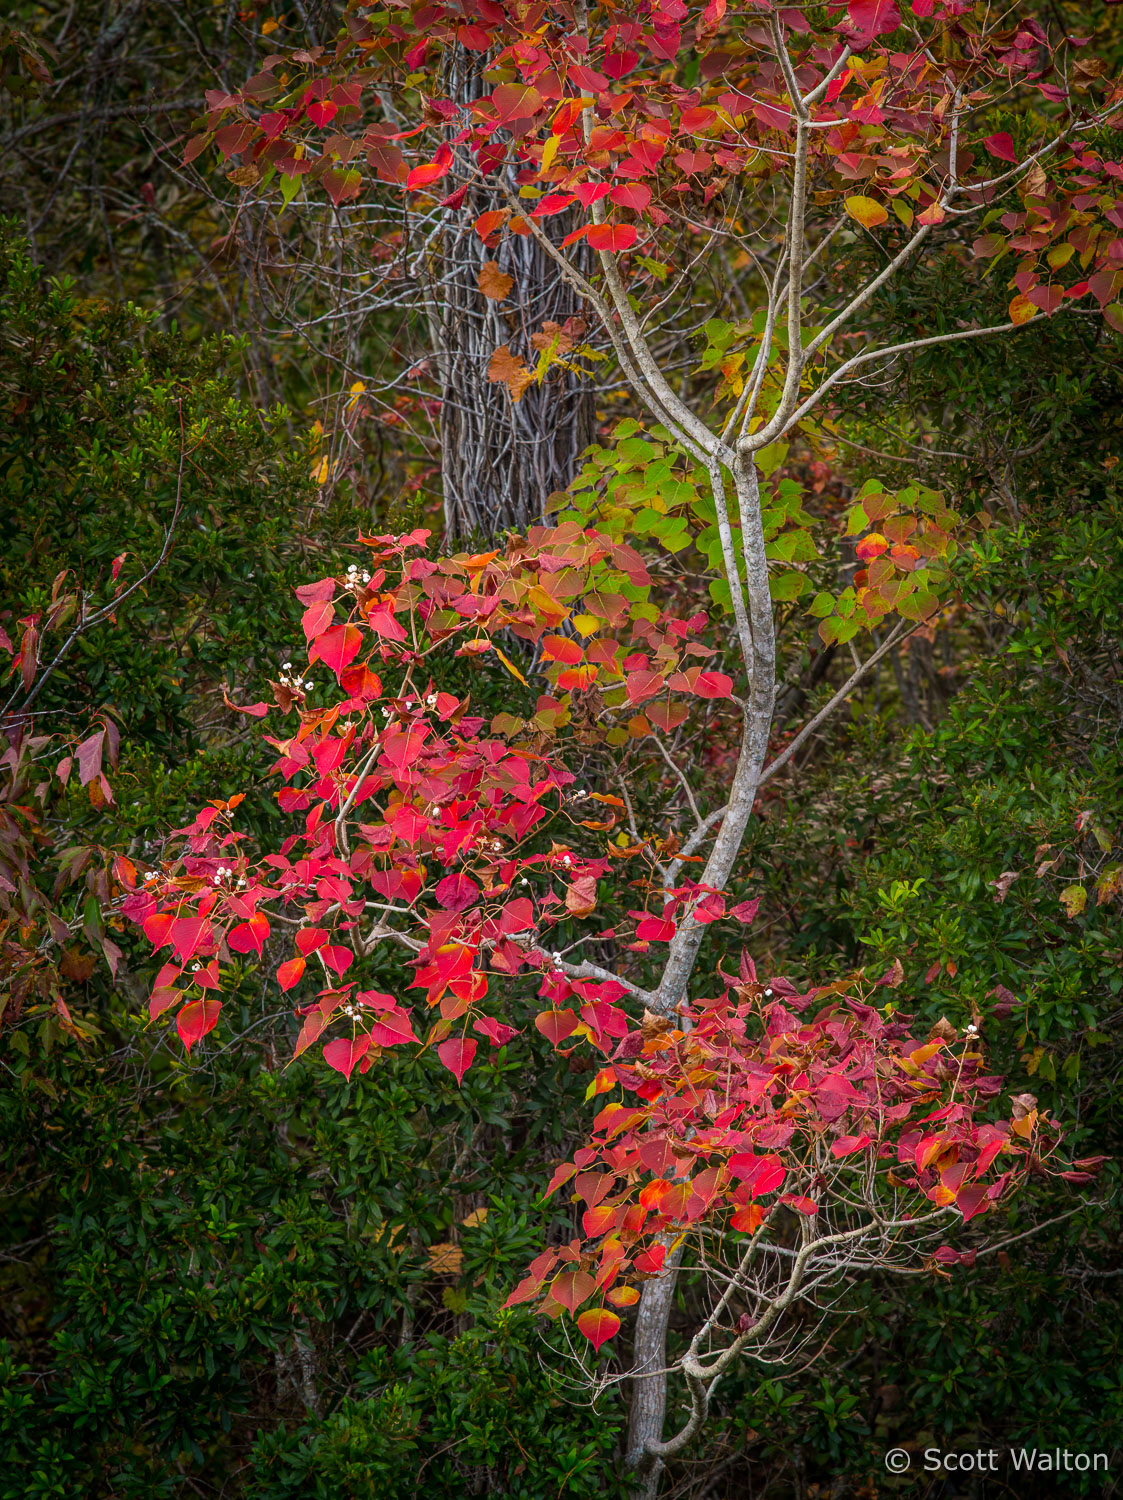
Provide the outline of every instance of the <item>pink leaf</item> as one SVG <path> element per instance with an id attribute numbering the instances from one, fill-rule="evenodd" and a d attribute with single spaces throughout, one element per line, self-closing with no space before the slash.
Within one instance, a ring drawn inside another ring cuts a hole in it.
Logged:
<path id="1" fill-rule="evenodd" d="M 492 1017 L 476 1017 L 473 1022 L 476 1029 L 487 1037 L 495 1047 L 504 1045 L 514 1037 L 520 1034 L 517 1029 L 500 1022 Z"/>
<path id="2" fill-rule="evenodd" d="M 348 1081 L 354 1068 L 368 1052 L 372 1042 L 369 1036 L 362 1035 L 351 1039 L 337 1038 L 324 1045 L 323 1054 L 326 1062 L 334 1069 L 342 1073 Z"/>
<path id="3" fill-rule="evenodd" d="M 897 29 L 901 23 L 897 0 L 849 0 L 848 9 L 851 24 L 867 36 L 876 36 L 889 33 Z"/>
<path id="4" fill-rule="evenodd" d="M 475 904 L 479 895 L 479 885 L 464 873 L 454 873 L 441 880 L 435 888 L 435 898 L 443 909 L 455 912 L 464 911 Z"/>

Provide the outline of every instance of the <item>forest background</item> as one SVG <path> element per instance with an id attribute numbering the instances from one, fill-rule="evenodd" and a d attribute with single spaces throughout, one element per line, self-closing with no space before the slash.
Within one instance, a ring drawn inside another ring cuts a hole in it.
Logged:
<path id="1" fill-rule="evenodd" d="M 366 242 L 329 211 L 298 208 L 283 234 L 242 183 L 181 157 L 208 88 L 238 89 L 273 49 L 335 37 L 338 6 L 62 2 L 12 7 L 3 46 L 0 268 L 0 623 L 10 637 L 67 592 L 59 574 L 104 579 L 121 555 L 155 562 L 175 516 L 167 558 L 116 613 L 82 635 L 36 697 L 36 731 L 99 741 L 112 802 L 84 770 L 37 799 L 29 766 L 7 760 L 0 837 L 34 814 L 42 934 L 6 896 L 0 914 L 6 966 L 52 935 L 45 909 L 54 902 L 68 929 L 50 959 L 65 1009 L 7 996 L 0 1026 L 0 1496 L 582 1496 L 629 1492 L 617 1461 L 627 1406 L 616 1388 L 590 1408 L 564 1351 L 526 1308 L 501 1306 L 544 1239 L 571 1233 L 572 1204 L 543 1190 L 578 1140 L 594 1062 L 558 1056 L 533 1029 L 456 1081 L 431 1053 L 398 1058 L 351 1082 L 306 1058 L 288 1068 L 292 1012 L 265 974 L 247 970 L 227 1027 L 189 1059 L 143 1019 L 154 964 L 112 912 L 96 848 L 147 857 L 209 798 L 268 786 L 255 730 L 225 702 L 255 697 L 300 641 L 295 586 L 351 564 L 356 534 L 443 527 L 450 475 L 414 312 L 363 303 L 350 280 Z M 953 560 L 954 591 L 938 616 L 885 658 L 759 799 L 738 881 L 761 905 L 747 940 L 760 967 L 794 977 L 903 963 L 901 1001 L 927 1024 L 979 1025 L 992 1066 L 1064 1123 L 1075 1145 L 1118 1156 L 1123 866 L 1119 337 L 1100 320 L 1059 318 L 1006 341 L 917 356 L 837 399 L 830 428 L 777 461 L 834 538 L 815 566 L 833 578 L 856 566 L 841 518 L 868 480 L 939 488 L 973 525 Z M 865 1282 L 815 1361 L 784 1371 L 743 1368 L 723 1385 L 705 1439 L 670 1465 L 663 1493 L 680 1496 L 951 1494 L 922 1478 L 885 1475 L 890 1446 L 1105 1448 L 1123 1466 L 1118 1204 L 1112 1167 L 1079 1205 L 1044 1185 L 1008 1211 L 1009 1248 L 971 1268 Z M 933 261 L 878 309 L 887 340 L 1008 294 L 967 255 Z M 582 784 L 612 796 L 624 785 L 642 829 L 681 791 L 640 733 L 609 759 L 588 753 Z M 794 659 L 773 730 L 779 747 L 850 672 L 847 645 Z M 533 709 L 501 662 L 460 661 L 461 687 L 486 714 Z M 607 445 L 636 413 L 595 362 L 573 385 L 591 398 L 587 441 Z M 1123 47 L 1118 7 L 1052 7 L 1117 64 Z M 652 533 L 685 589 L 704 588 L 705 564 L 683 539 Z M 740 317 L 737 263 L 711 269 L 717 317 Z M 728 771 L 720 743 L 701 740 L 690 778 L 699 793 Z M 705 383 L 722 350 L 703 334 L 680 378 Z M 388 990 L 410 981 L 404 962 L 379 954 L 376 978 Z M 1101 1479 L 1069 1475 L 1039 1492 L 1104 1493 Z M 578 456 L 559 452 L 553 486 L 577 476 Z M 183 423 L 206 434 L 184 466 Z"/>

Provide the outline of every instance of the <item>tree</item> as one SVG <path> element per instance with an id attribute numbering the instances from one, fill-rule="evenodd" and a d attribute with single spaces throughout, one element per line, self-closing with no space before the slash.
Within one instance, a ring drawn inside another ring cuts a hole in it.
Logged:
<path id="1" fill-rule="evenodd" d="M 655 1014 L 671 1014 L 685 1002 L 707 923 L 675 918 L 728 886 L 765 771 L 776 684 L 775 604 L 793 603 L 806 593 L 810 516 L 766 504 L 759 483 L 778 447 L 825 420 L 832 392 L 896 357 L 1025 329 L 1093 295 L 1116 326 L 1119 273 L 1107 196 L 1097 195 L 1117 169 L 1095 149 L 1119 97 L 1095 60 L 1066 75 L 1067 41 L 1036 23 L 978 22 L 959 4 L 852 4 L 823 24 L 750 5 L 735 26 L 718 0 L 694 17 L 685 8 L 610 14 L 482 7 L 478 26 L 436 5 L 385 23 L 352 15 L 335 64 L 324 74 L 317 57 L 277 59 L 238 97 L 218 97 L 192 155 L 214 140 L 223 154 L 294 184 L 319 179 L 338 204 L 359 194 L 362 175 L 350 164 L 363 148 L 410 192 L 459 209 L 468 191 L 452 177 L 458 150 L 473 152 L 482 179 L 514 162 L 519 193 L 476 223 L 480 238 L 533 236 L 595 316 L 658 445 L 641 451 L 663 469 L 651 488 L 680 483 L 688 515 L 705 483 L 713 522 L 701 535 L 717 575 L 712 597 L 732 613 L 741 740 L 725 804 L 700 817 L 681 853 L 710 845 L 695 892 L 685 898 L 678 852 L 656 867 L 667 908 L 668 956 L 655 983 L 630 990 Z M 894 613 L 918 622 L 932 614 L 956 516 L 923 489 L 890 497 L 874 484 L 847 516 L 861 567 L 849 588 L 818 591 L 811 604 L 823 642 L 842 645 Z M 1007 318 L 854 349 L 880 293 L 924 257 L 962 254 L 970 225 L 975 257 L 990 262 L 1014 247 L 1021 255 Z M 759 310 L 739 325 L 709 319 L 704 367 L 720 372 L 713 426 L 670 384 L 665 327 L 647 332 L 654 310 L 687 326 L 703 317 L 673 239 L 684 228 L 734 245 L 757 269 L 748 285 Z M 430 159 L 408 169 L 395 143 L 413 131 L 370 127 L 359 144 L 345 129 L 361 95 L 368 53 L 400 60 L 407 90 L 446 44 L 488 53 L 490 96 L 446 99 L 433 72 L 428 119 L 446 135 Z M 611 645 L 593 661 L 578 641 L 562 636 L 560 687 L 609 689 L 634 706 L 676 687 L 722 699 L 734 680 L 685 665 L 659 626 L 642 632 L 657 654 L 629 671 Z M 672 1276 L 650 1283 L 636 1347 L 639 1369 L 658 1364 Z M 596 252 L 595 280 L 554 244 L 542 221 L 579 203 L 592 217 L 564 238 Z M 550 369 L 551 347 L 535 371 L 500 345 L 491 372 L 516 400 Z M 857 231 L 883 239 L 883 264 L 863 282 L 851 279 Z M 321 649 L 332 662 L 362 645 L 341 623 Z M 563 528 L 546 545 L 572 545 L 575 569 L 604 561 Z M 908 628 L 900 625 L 835 697 L 838 703 Z M 656 733 L 671 727 L 678 706 L 667 700 L 647 712 Z M 215 1001 L 197 1000 L 188 1028 L 210 1023 Z M 602 985 L 615 976 L 577 967 L 571 978 Z M 652 1453 L 658 1435 L 640 1430 L 632 1454 Z M 448 1057 L 470 1062 L 469 1044 L 444 1041 Z M 530 634 L 562 623 L 546 609 Z M 486 579 L 490 559 L 460 565 Z M 511 582 L 493 572 L 497 599 Z M 410 593 L 391 596 L 412 612 Z M 1015 137 L 1009 109 L 1021 104 Z M 302 61 L 314 77 L 287 71 Z"/>
<path id="2" fill-rule="evenodd" d="M 592 228 L 585 238 L 595 246 L 604 245 L 597 253 L 608 257 L 600 262 L 607 302 L 601 302 L 608 314 L 606 321 L 610 330 L 615 331 L 624 359 L 630 361 L 637 388 L 648 400 L 655 403 L 660 416 L 671 420 L 659 423 L 665 433 L 655 435 L 657 443 L 672 439 L 672 447 L 676 443 L 679 450 L 693 458 L 703 472 L 703 476 L 712 478 L 715 468 L 720 476 L 712 500 L 714 511 L 713 525 L 717 534 L 713 540 L 726 565 L 726 582 L 742 649 L 747 641 L 752 650 L 752 655 L 746 654 L 743 665 L 750 689 L 744 699 L 750 706 L 746 726 L 745 746 L 750 746 L 748 753 L 743 752 L 738 764 L 738 774 L 734 782 L 738 795 L 732 807 L 732 813 L 727 813 L 715 843 L 715 852 L 721 849 L 721 858 L 715 862 L 711 855 L 711 867 L 704 874 L 703 885 L 712 884 L 717 892 L 726 882 L 740 844 L 735 825 L 742 812 L 747 823 L 755 791 L 759 785 L 772 698 L 774 667 L 769 660 L 772 630 L 766 586 L 762 596 L 762 586 L 767 585 L 766 526 L 772 524 L 764 519 L 764 507 L 757 503 L 759 498 L 753 486 L 759 487 L 754 468 L 743 456 L 739 458 L 731 449 L 718 450 L 714 445 L 715 435 L 707 429 L 707 437 L 700 431 L 696 419 L 688 420 L 692 409 L 682 401 L 676 407 L 670 399 L 674 394 L 661 371 L 661 365 L 649 343 L 643 341 L 641 328 L 637 331 L 635 326 L 637 319 L 626 296 L 621 297 L 618 288 L 617 264 L 613 257 L 628 248 L 623 242 L 628 237 L 619 233 L 620 228 L 626 231 L 636 227 L 629 223 L 616 224 L 595 220 Z M 855 598 L 846 598 L 844 589 L 841 598 L 842 608 L 833 600 L 831 591 L 819 591 L 827 596 L 820 602 L 816 595 L 816 603 L 824 613 L 824 635 L 838 641 L 846 642 L 850 625 L 854 623 L 853 610 L 857 602 L 857 590 L 867 590 L 859 607 L 866 607 L 867 600 L 872 614 L 879 613 L 881 603 L 893 596 L 899 600 L 907 583 L 915 583 L 917 570 L 907 567 L 897 568 L 898 563 L 911 564 L 918 559 L 908 555 L 913 545 L 908 538 L 920 535 L 926 544 L 939 548 L 942 544 L 939 537 L 947 529 L 940 524 L 905 531 L 910 517 L 899 525 L 897 517 L 891 517 L 900 537 L 882 531 L 862 543 L 871 562 L 867 577 L 863 582 L 855 584 Z M 764 414 L 768 419 L 755 433 L 745 430 L 744 439 L 754 439 L 763 435 L 782 438 L 790 429 L 787 425 L 801 410 L 804 416 L 810 415 L 812 397 L 821 402 L 823 393 L 834 388 L 828 382 L 838 382 L 839 372 L 847 368 L 847 360 L 822 372 L 822 377 L 800 406 L 799 386 L 801 378 L 806 372 L 799 369 L 805 358 L 797 325 L 805 318 L 806 310 L 801 304 L 797 274 L 789 278 L 792 283 L 787 300 L 787 364 L 782 361 L 776 375 L 769 375 L 769 359 L 765 352 L 756 366 L 759 381 L 751 381 L 743 387 L 740 395 L 746 397 L 739 416 L 751 413 L 753 399 L 763 399 L 766 390 L 778 403 L 772 413 L 765 409 Z M 941 116 L 938 112 L 940 99 L 926 101 L 931 107 L 931 115 L 927 124 L 932 127 L 933 134 L 926 144 L 937 149 L 941 141 L 948 145 L 948 159 L 947 168 L 937 183 L 939 191 L 931 194 L 930 202 L 925 199 L 924 188 L 919 179 L 902 178 L 909 186 L 916 187 L 924 213 L 929 213 L 931 223 L 922 224 L 918 232 L 939 229 L 939 215 L 930 211 L 935 208 L 944 214 L 944 224 L 957 207 L 955 200 L 962 191 L 966 206 L 971 207 L 970 187 L 961 190 L 955 179 L 955 173 L 960 164 L 957 130 L 962 121 L 960 102 L 954 90 L 950 94 L 951 104 L 945 107 Z M 1023 157 L 1023 166 L 1028 160 L 1029 166 L 1027 172 L 1009 174 L 1006 184 L 999 182 L 997 186 L 1014 186 L 1020 182 L 1025 183 L 1028 218 L 1012 226 L 1018 233 L 1016 237 L 1032 241 L 1030 248 L 1022 245 L 1015 247 L 1028 253 L 1035 240 L 1031 232 L 1035 224 L 1047 224 L 1052 235 L 1064 215 L 1053 216 L 1053 210 L 1048 203 L 1049 179 L 1045 180 L 1045 195 L 1040 192 L 1041 184 L 1034 175 L 1034 168 L 1040 168 L 1034 152 L 1027 158 Z M 788 265 L 797 271 L 801 271 L 802 256 L 797 243 L 805 233 L 805 223 L 800 214 L 806 210 L 806 201 L 801 204 L 799 190 L 803 180 L 797 171 L 793 188 L 782 187 L 779 193 L 781 203 L 790 215 L 789 222 L 794 226 L 783 242 L 783 248 L 771 263 L 765 262 L 766 269 L 771 271 L 774 264 L 778 267 L 774 280 L 777 293 L 783 289 L 785 257 Z M 1095 271 L 1089 281 L 1096 281 L 1096 288 L 1106 294 L 1100 299 L 1108 308 L 1112 307 L 1114 272 L 1110 269 L 1107 240 L 1102 244 L 1085 232 L 1096 225 L 1078 224 L 1072 230 L 1067 223 L 1063 232 L 1078 235 L 1084 248 L 1072 241 L 1051 248 L 1062 255 L 1071 248 L 1074 257 L 1089 254 L 1089 263 L 1099 253 L 1105 257 L 1104 267 Z M 677 926 L 673 938 L 672 957 L 676 967 L 671 971 L 671 980 L 665 994 L 663 982 L 655 983 L 648 992 L 661 996 L 664 1003 L 676 1004 L 680 995 L 685 991 L 686 977 L 691 971 L 697 951 L 693 930 L 684 925 L 682 937 Z M 734 388 L 746 363 L 743 358 L 738 364 L 738 355 L 744 352 L 736 348 L 736 329 L 731 337 L 726 327 L 714 329 L 715 337 L 708 347 L 715 352 L 709 363 L 714 367 L 729 365 L 729 370 L 722 370 L 724 381 L 730 384 L 729 396 L 739 396 Z M 783 110 L 783 90 L 776 85 L 775 68 L 779 66 L 781 75 L 784 71 L 784 34 L 782 30 L 773 32 L 770 54 L 773 76 L 769 95 L 767 82 L 759 90 L 753 89 L 751 97 L 764 99 L 764 109 L 773 108 L 791 125 L 791 109 Z M 1035 297 L 1046 305 L 1052 304 L 1055 296 L 1062 296 L 1059 282 L 1045 285 L 1036 285 L 1031 278 L 1036 274 L 1033 266 L 1020 269 L 1018 274 L 1027 285 L 1017 289 L 1031 307 L 1039 304 L 1030 300 Z M 872 196 L 848 194 L 853 201 L 848 211 L 849 216 L 861 224 L 864 217 L 876 230 L 879 207 L 887 216 L 888 210 Z M 814 133 L 815 120 L 802 120 L 794 128 L 798 161 L 801 138 L 804 152 L 804 163 L 809 169 L 814 155 L 813 142 L 819 139 Z M 892 7 L 851 7 L 850 19 L 859 24 L 862 18 L 872 17 L 871 30 L 881 23 L 899 19 L 899 13 Z M 804 588 L 801 578 L 803 569 L 797 566 L 782 573 L 776 569 L 777 594 L 783 588 L 791 589 L 797 599 Z M 877 81 L 877 75 L 866 72 L 866 63 L 877 61 L 877 51 L 868 48 L 862 57 L 863 65 L 862 69 L 850 69 L 847 64 L 834 80 L 835 84 L 843 79 L 844 71 L 850 75 L 845 80 L 848 86 L 852 78 L 860 76 L 868 81 L 871 76 Z M 892 106 L 892 92 L 882 88 L 871 105 L 867 104 L 865 95 L 855 104 L 855 111 L 874 112 L 884 115 L 887 95 Z M 887 512 L 880 509 L 881 501 L 875 501 L 877 516 L 871 515 L 870 508 L 863 503 L 861 511 L 853 514 L 856 536 L 866 530 L 866 521 L 882 518 Z M 748 576 L 748 598 L 741 598 L 739 560 L 737 556 L 738 542 L 755 569 Z M 782 299 L 778 295 L 768 301 L 762 332 L 767 330 L 769 320 L 783 331 L 783 315 L 779 310 Z M 993 144 L 995 158 L 999 160 L 1015 148 L 1012 135 L 1008 145 L 1003 132 L 996 132 L 985 139 Z M 801 544 L 792 540 L 778 543 L 774 546 L 780 560 L 799 564 L 800 560 L 796 555 Z M 625 138 L 621 145 L 621 156 L 632 162 L 642 164 L 642 153 L 638 154 L 631 148 L 638 142 L 627 142 L 628 131 L 621 131 Z M 520 371 L 516 361 L 513 368 L 506 366 L 508 378 L 505 382 L 512 390 L 525 378 L 526 371 Z M 950 341 L 974 336 L 984 330 L 959 330 L 951 333 L 935 335 L 935 339 Z M 806 523 L 799 522 L 788 530 L 780 529 L 778 536 L 793 536 L 807 529 Z M 682 106 L 680 101 L 672 105 L 672 118 L 679 118 L 673 110 L 704 108 L 709 106 L 702 103 Z M 919 601 L 911 606 L 917 614 L 923 614 L 926 606 L 923 589 L 919 591 Z M 1025 46 L 1011 45 L 1011 50 L 1016 59 L 1023 58 L 1031 50 Z M 942 31 L 936 41 L 949 40 L 949 45 L 959 45 L 960 38 Z M 798 39 L 793 45 L 795 55 L 792 68 L 803 65 Z M 566 132 L 551 132 L 543 144 L 543 154 L 551 139 L 562 141 Z M 860 313 L 864 316 L 867 304 L 863 302 L 854 307 L 852 300 L 849 304 L 852 317 Z M 1018 322 L 1025 313 L 1025 307 L 1019 304 L 1012 313 L 1010 322 Z M 653 450 L 649 458 L 650 462 L 658 463 L 667 458 L 667 451 L 660 452 Z M 894 85 L 901 88 L 913 87 L 916 79 L 910 79 L 903 85 L 895 75 L 889 73 Z M 1077 168 L 1086 169 L 1095 177 L 1096 160 L 1089 165 L 1079 158 Z M 1005 247 L 985 244 L 980 253 L 984 255 L 995 253 Z M 910 244 L 913 251 L 939 236 L 930 233 L 926 239 Z M 846 220 L 841 220 L 842 228 L 835 234 L 834 243 L 841 243 L 843 234 L 847 233 Z M 698 155 L 711 155 L 709 152 L 684 153 L 689 155 L 689 168 L 697 167 L 695 159 Z M 726 486 L 733 490 L 736 502 L 730 515 Z M 810 79 L 805 86 L 812 95 L 822 79 Z M 627 124 L 627 112 L 632 106 L 632 100 L 618 107 Z M 706 169 L 700 166 L 697 173 L 684 165 L 681 169 L 689 178 Z M 747 440 L 742 453 L 751 455 L 758 450 Z M 851 361 L 872 359 L 872 354 L 861 353 L 850 357 Z M 793 399 L 792 392 L 797 403 L 785 412 L 784 399 Z M 615 38 L 607 45 L 615 66 Z M 861 124 L 872 124 L 875 130 L 883 121 L 861 121 L 860 115 L 855 115 Z M 614 103 L 611 97 L 606 108 L 607 118 L 611 119 Z M 904 264 L 895 253 L 891 262 L 900 270 Z M 1042 216 L 1036 206 L 1043 202 L 1050 211 Z M 517 220 L 520 216 L 515 212 L 519 205 L 518 201 L 511 207 L 512 217 Z M 662 487 L 667 478 L 661 474 L 658 479 L 651 481 Z M 1063 289 L 1075 292 L 1081 284 L 1075 282 Z M 817 107 L 819 102 L 812 97 L 807 103 L 807 108 Z M 797 575 L 790 583 L 782 583 L 782 579 L 793 573 Z M 835 319 L 828 317 L 822 326 L 830 328 Z M 852 371 L 863 367 L 861 363 L 855 364 L 851 362 L 848 367 Z M 977 101 L 966 101 L 963 108 L 974 108 Z M 833 186 L 836 197 L 843 191 L 836 182 Z M 1034 48 L 1033 67 L 1041 59 Z M 439 155 L 432 164 L 439 168 L 442 164 Z M 668 886 L 669 892 L 677 889 L 673 879 Z M 1081 214 L 1088 210 L 1074 206 L 1074 212 Z M 672 464 L 683 462 L 675 452 Z M 1057 90 L 1059 86 L 1046 82 L 1045 87 Z M 596 188 L 608 186 L 606 182 L 593 183 Z M 609 153 L 617 148 L 604 145 L 603 149 Z M 507 115 L 507 120 L 518 120 L 523 117 Z M 828 186 L 817 190 L 827 193 L 833 190 Z M 590 149 L 593 143 L 591 130 L 590 139 L 585 143 Z M 1030 38 L 1040 43 L 1041 39 L 1028 32 Z M 715 23 L 721 19 L 715 8 L 714 15 Z M 845 168 L 853 171 L 853 163 L 847 162 Z M 904 348 L 915 341 L 901 341 Z M 787 549 L 787 557 L 779 549 L 780 545 Z M 717 580 L 719 601 L 723 595 Z M 903 207 L 906 214 L 912 211 L 905 203 Z M 752 536 L 754 521 L 757 526 L 757 534 Z M 546 254 L 545 246 L 539 238 L 538 243 Z M 683 479 L 684 484 L 690 495 L 690 485 Z M 728 566 L 730 554 L 733 558 L 733 567 Z M 924 496 L 927 505 L 936 503 Z M 675 913 L 671 917 L 658 919 L 674 921 Z M 712 881 L 705 878 L 707 873 L 715 877 Z M 623 207 L 619 200 L 611 199 L 619 207 Z M 676 529 L 672 525 L 668 533 L 673 535 Z M 1017 43 L 1019 34 L 1014 34 L 1013 43 Z M 528 223 L 534 233 L 533 218 Z M 593 231 L 603 231 L 593 239 Z M 998 324 L 997 329 L 1005 328 L 1008 324 Z M 591 291 L 598 292 L 598 287 L 589 286 Z M 836 335 L 841 331 L 842 325 L 835 328 Z M 894 546 L 900 551 L 894 559 Z M 573 665 L 586 666 L 588 662 L 580 662 Z M 753 58 L 754 65 L 759 65 L 759 58 Z M 700 676 L 694 679 L 695 685 L 702 680 Z M 705 840 L 699 839 L 698 847 L 702 847 Z M 762 441 L 758 448 L 770 446 Z M 696 498 L 698 492 L 696 484 L 693 493 Z M 892 563 L 895 571 L 887 572 Z M 937 46 L 934 55 L 941 56 Z M 723 863 L 726 859 L 728 863 L 723 872 Z M 581 273 L 578 269 L 573 274 L 578 277 Z M 865 205 L 870 203 L 874 205 L 872 210 Z M 706 459 L 715 460 L 707 466 Z M 614 489 L 612 500 L 618 498 Z M 1016 62 L 1019 69 L 1024 65 L 1020 62 Z M 733 142 L 734 151 L 739 143 Z M 610 186 L 609 193 L 617 190 Z M 599 55 L 594 48 L 594 58 Z M 770 97 L 774 104 L 767 104 Z M 582 144 L 577 141 L 579 152 Z M 633 264 L 625 260 L 625 266 Z M 722 475 L 722 463 L 726 466 Z M 905 503 L 911 505 L 911 497 Z M 638 683 L 635 691 L 641 691 Z M 956 70 L 949 64 L 952 73 Z M 710 828 L 717 823 L 715 818 Z M 928 20 L 922 16 L 920 22 Z M 742 669 L 738 666 L 738 677 Z M 789 98 L 789 105 L 795 100 Z"/>

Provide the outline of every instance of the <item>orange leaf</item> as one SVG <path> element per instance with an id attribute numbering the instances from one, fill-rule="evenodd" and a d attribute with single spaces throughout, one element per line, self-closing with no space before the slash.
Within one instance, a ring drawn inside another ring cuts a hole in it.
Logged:
<path id="1" fill-rule="evenodd" d="M 590 227 L 587 232 L 588 243 L 595 250 L 613 253 L 618 253 L 631 247 L 639 236 L 635 225 L 617 224 L 602 224 Z"/>
<path id="2" fill-rule="evenodd" d="M 587 1310 L 578 1317 L 577 1322 L 579 1329 L 592 1343 L 598 1352 L 601 1345 L 617 1333 L 621 1325 L 621 1318 L 604 1308 Z"/>
<path id="3" fill-rule="evenodd" d="M 878 557 L 888 549 L 889 544 L 885 537 L 879 533 L 873 532 L 866 537 L 856 546 L 856 556 L 863 561 Z"/>
<path id="4" fill-rule="evenodd" d="M 730 1219 L 730 1227 L 736 1230 L 754 1235 L 766 1216 L 766 1209 L 758 1203 L 753 1203 L 747 1206 L 737 1209 Z"/>
<path id="5" fill-rule="evenodd" d="M 488 260 L 483 265 L 478 273 L 477 284 L 483 295 L 492 300 L 503 300 L 510 292 L 515 284 L 512 276 L 501 271 L 496 261 Z"/>
<path id="6" fill-rule="evenodd" d="M 474 227 L 477 235 L 485 241 L 491 236 L 506 222 L 510 215 L 510 209 L 498 209 L 484 212 L 476 219 Z"/>
<path id="7" fill-rule="evenodd" d="M 512 402 L 517 404 L 528 386 L 534 382 L 535 378 L 534 374 L 518 356 L 514 355 L 508 345 L 502 345 L 493 352 L 488 369 L 489 382 L 507 384 L 511 395 Z"/>

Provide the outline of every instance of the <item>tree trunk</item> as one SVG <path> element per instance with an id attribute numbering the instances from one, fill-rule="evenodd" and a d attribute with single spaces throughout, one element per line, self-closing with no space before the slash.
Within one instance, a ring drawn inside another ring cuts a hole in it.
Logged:
<path id="1" fill-rule="evenodd" d="M 668 1251 L 661 1275 L 645 1283 L 637 1313 L 634 1340 L 633 1376 L 625 1463 L 635 1473 L 634 1500 L 656 1500 L 663 1463 L 648 1452 L 648 1442 L 662 1440 L 667 1401 L 666 1338 L 683 1247 L 679 1245 Z"/>
<path id="2" fill-rule="evenodd" d="M 489 380 L 488 372 L 494 350 L 505 345 L 532 370 L 539 359 L 531 340 L 547 321 L 559 325 L 580 314 L 580 303 L 554 263 L 531 236 L 506 233 L 495 248 L 488 248 L 473 227 L 481 213 L 510 208 L 509 195 L 517 197 L 519 185 L 513 170 L 481 181 L 476 160 L 458 149 L 449 179 L 449 192 L 466 185 L 466 196 L 456 209 L 447 211 L 430 268 L 430 323 L 441 379 L 441 453 L 446 532 L 450 538 L 501 534 L 506 528 L 522 530 L 542 518 L 548 496 L 571 483 L 580 453 L 592 442 L 596 412 L 589 382 L 558 365 L 514 402 L 507 385 Z M 458 46 L 451 50 L 444 82 L 448 96 L 463 109 L 490 86 L 481 78 L 488 60 Z M 487 298 L 478 287 L 479 270 L 490 259 L 515 280 L 510 293 L 499 301 Z M 546 229 L 557 242 L 574 226 L 568 213 L 544 220 Z"/>
<path id="3" fill-rule="evenodd" d="M 549 494 L 565 488 L 575 475 L 578 457 L 593 439 L 594 409 L 588 382 L 555 365 L 541 386 L 532 384 L 515 403 L 506 384 L 489 381 L 488 371 L 494 350 L 504 345 L 533 369 L 539 356 L 530 339 L 548 320 L 560 325 L 580 312 L 575 296 L 539 245 L 530 237 L 507 236 L 497 250 L 488 250 L 472 228 L 478 213 L 461 209 L 450 223 L 438 307 L 442 388 L 441 429 L 443 488 L 446 526 L 449 536 L 496 535 L 509 528 L 522 530 L 541 518 Z M 493 257 L 515 283 L 502 302 L 486 299 L 477 286 L 481 266 Z M 488 192 L 478 194 L 479 212 L 495 207 L 500 195 Z"/>

